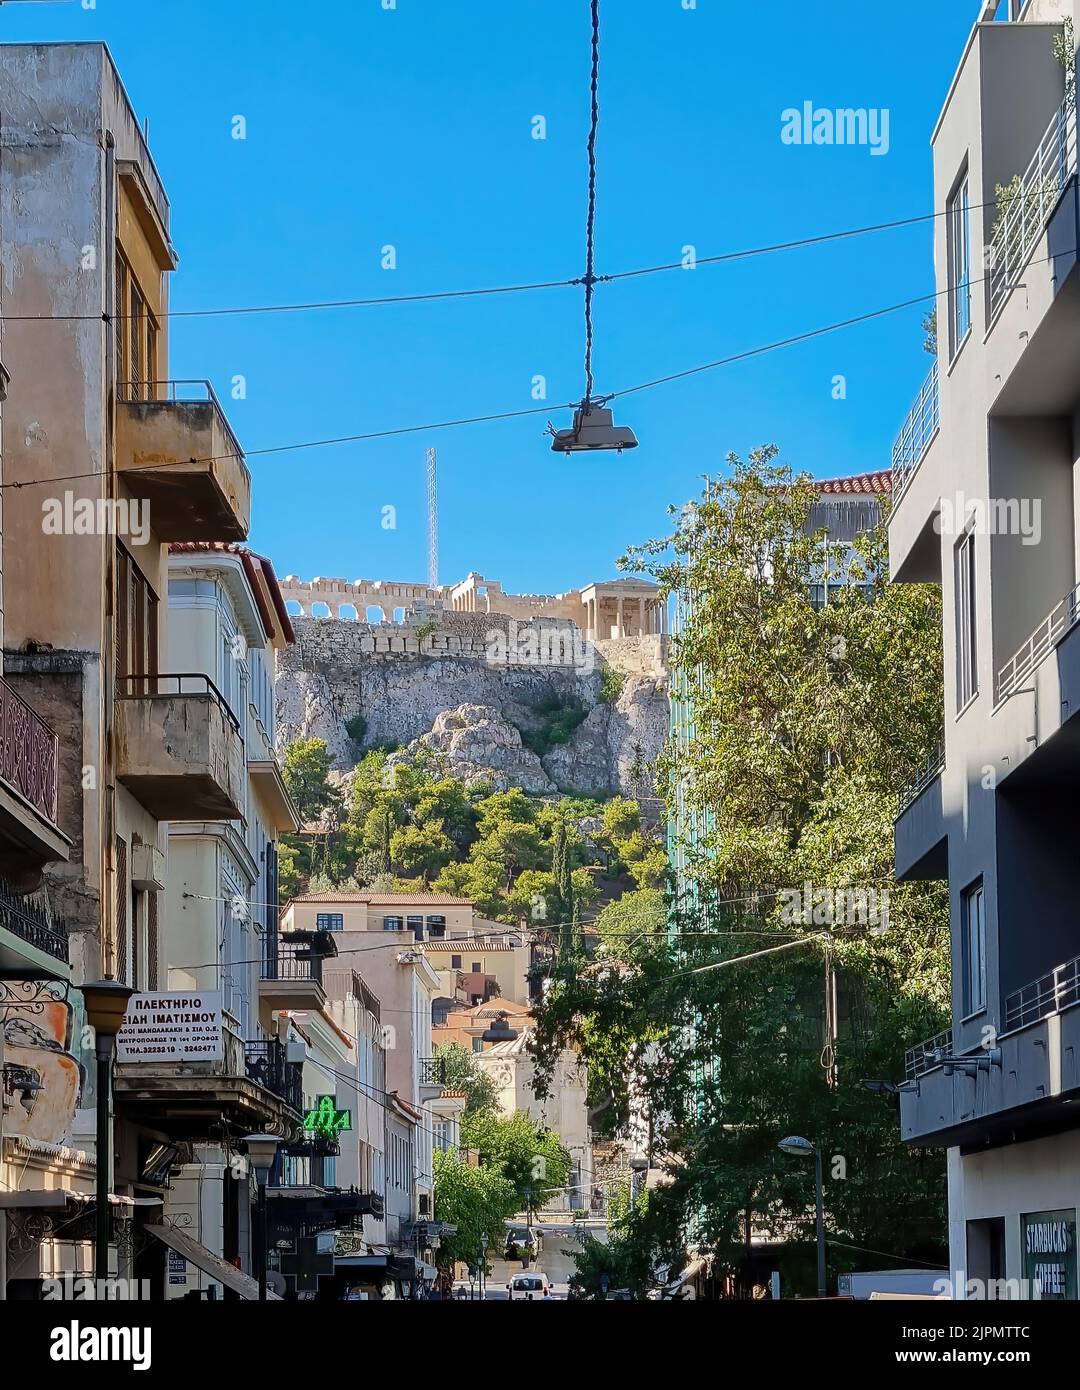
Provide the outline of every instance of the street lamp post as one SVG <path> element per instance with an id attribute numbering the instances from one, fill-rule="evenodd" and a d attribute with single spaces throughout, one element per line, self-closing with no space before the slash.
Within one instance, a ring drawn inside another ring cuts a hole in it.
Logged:
<path id="1" fill-rule="evenodd" d="M 267 1204 L 266 1188 L 280 1142 L 277 1136 L 269 1134 L 252 1134 L 244 1137 L 247 1153 L 256 1177 L 257 1189 L 257 1271 L 259 1290 L 259 1301 L 267 1301 L 268 1239 Z"/>
<path id="2" fill-rule="evenodd" d="M 94 1029 L 96 1066 L 96 1208 L 94 1272 L 100 1295 L 102 1282 L 109 1279 L 110 1202 L 112 1151 L 110 1127 L 111 1077 L 116 1035 L 122 1025 L 128 1001 L 133 991 L 126 985 L 114 980 L 102 980 L 82 985 L 88 1023 Z"/>
<path id="3" fill-rule="evenodd" d="M 778 1147 L 786 1154 L 798 1157 L 813 1157 L 815 1166 L 816 1235 L 817 1241 L 817 1291 L 819 1299 L 827 1296 L 826 1262 L 823 1201 L 823 1172 L 821 1152 L 805 1138 L 798 1136 L 790 1136 L 780 1141 Z"/>

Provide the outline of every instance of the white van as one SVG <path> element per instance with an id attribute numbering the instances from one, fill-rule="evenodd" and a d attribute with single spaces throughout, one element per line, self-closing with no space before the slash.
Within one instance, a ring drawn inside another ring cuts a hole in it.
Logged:
<path id="1" fill-rule="evenodd" d="M 541 1270 L 516 1274 L 507 1285 L 508 1300 L 542 1300 L 550 1298 L 551 1285 L 546 1275 Z"/>

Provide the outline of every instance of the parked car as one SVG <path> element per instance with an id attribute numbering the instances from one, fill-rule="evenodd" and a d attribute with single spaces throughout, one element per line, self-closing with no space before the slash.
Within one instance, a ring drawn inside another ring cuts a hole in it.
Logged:
<path id="1" fill-rule="evenodd" d="M 527 1226 L 516 1226 L 508 1228 L 504 1255 L 508 1259 L 536 1258 L 542 1250 L 542 1237 L 539 1231 Z"/>
<path id="2" fill-rule="evenodd" d="M 512 1301 L 525 1300 L 540 1300 L 549 1298 L 551 1286 L 546 1274 L 540 1271 L 514 1275 L 507 1286 L 508 1299 Z"/>

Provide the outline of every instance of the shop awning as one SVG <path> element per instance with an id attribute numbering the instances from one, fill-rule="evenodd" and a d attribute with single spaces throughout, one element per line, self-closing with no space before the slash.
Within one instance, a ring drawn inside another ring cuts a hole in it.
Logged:
<path id="1" fill-rule="evenodd" d="M 198 1268 L 247 1300 L 257 1300 L 259 1295 L 258 1282 L 253 1278 L 208 1249 L 180 1228 L 165 1224 L 147 1224 L 145 1229 L 160 1240 L 169 1248 L 189 1261 Z M 267 1289 L 268 1301 L 281 1301 L 280 1296 Z"/>

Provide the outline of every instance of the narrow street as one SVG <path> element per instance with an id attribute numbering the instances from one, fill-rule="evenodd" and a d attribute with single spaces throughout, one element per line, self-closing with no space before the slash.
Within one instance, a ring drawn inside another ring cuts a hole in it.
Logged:
<path id="1" fill-rule="evenodd" d="M 558 1300 L 566 1300 L 569 1280 L 575 1271 L 574 1251 L 579 1249 L 584 1232 L 602 1241 L 606 1240 L 606 1231 L 603 1221 L 591 1220 L 585 1223 L 556 1219 L 542 1222 L 538 1226 L 542 1234 L 543 1247 L 538 1259 L 525 1270 L 520 1261 L 509 1262 L 501 1258 L 492 1260 L 490 1273 L 485 1286 L 485 1301 L 507 1301 L 507 1285 L 514 1274 L 537 1270 L 547 1275 L 552 1285 L 551 1298 Z M 455 1297 L 480 1296 L 475 1288 L 470 1289 L 469 1282 L 458 1282 L 455 1286 Z"/>

